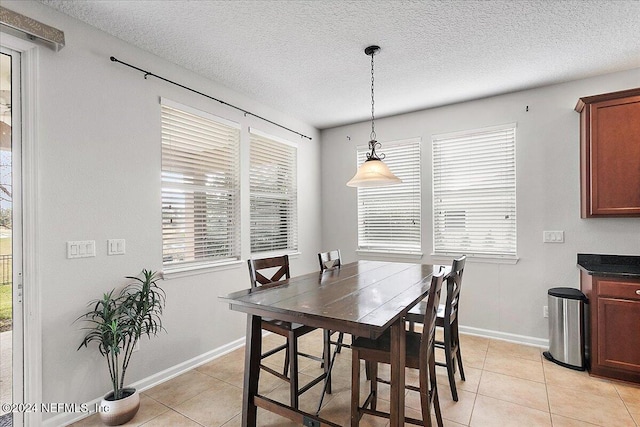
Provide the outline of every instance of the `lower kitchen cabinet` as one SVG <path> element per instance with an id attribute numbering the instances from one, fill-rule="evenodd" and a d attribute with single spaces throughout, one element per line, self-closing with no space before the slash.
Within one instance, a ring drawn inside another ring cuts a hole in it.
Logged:
<path id="1" fill-rule="evenodd" d="M 590 359 L 590 373 L 599 376 L 640 383 L 640 279 L 601 277 L 581 271 L 581 288 L 589 298 L 591 325 L 590 347 L 588 351 Z"/>

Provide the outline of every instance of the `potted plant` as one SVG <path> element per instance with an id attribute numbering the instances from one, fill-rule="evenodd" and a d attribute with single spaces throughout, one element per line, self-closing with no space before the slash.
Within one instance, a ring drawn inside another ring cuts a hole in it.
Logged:
<path id="1" fill-rule="evenodd" d="M 118 425 L 126 423 L 134 417 L 139 407 L 139 396 L 135 388 L 124 388 L 125 375 L 137 343 L 141 336 L 156 336 L 163 328 L 161 319 L 166 297 L 165 293 L 156 283 L 162 276 L 154 272 L 146 269 L 142 271 L 142 277 L 126 277 L 134 281 L 126 285 L 118 295 L 114 289 L 104 294 L 102 298 L 89 303 L 91 310 L 77 318 L 89 324 L 82 329 L 88 331 L 78 349 L 86 347 L 92 342 L 96 342 L 99 351 L 106 359 L 113 389 L 103 398 L 99 412 L 101 420 L 107 425 Z"/>

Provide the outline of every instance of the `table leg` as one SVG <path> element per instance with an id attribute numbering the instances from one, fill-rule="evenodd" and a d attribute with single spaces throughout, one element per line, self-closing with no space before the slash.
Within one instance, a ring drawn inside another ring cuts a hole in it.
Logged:
<path id="1" fill-rule="evenodd" d="M 297 359 L 298 350 L 297 346 L 298 342 L 294 334 L 290 331 L 288 341 L 289 345 L 286 351 L 289 351 L 289 375 L 290 397 L 290 404 L 292 408 L 298 409 L 299 402 L 298 389 L 298 380 L 299 376 L 298 367 L 298 357 Z"/>
<path id="2" fill-rule="evenodd" d="M 391 325 L 391 379 L 390 402 L 390 427 L 404 427 L 405 391 L 405 382 L 406 336 L 403 318 Z"/>
<path id="3" fill-rule="evenodd" d="M 262 321 L 260 316 L 248 314 L 247 319 L 247 325 L 245 355 L 245 363 L 243 387 L 242 420 L 242 426 L 247 427 L 255 427 L 257 419 L 257 406 L 255 405 L 254 398 L 258 393 L 259 374 L 260 370 L 262 336 L 261 323 Z"/>

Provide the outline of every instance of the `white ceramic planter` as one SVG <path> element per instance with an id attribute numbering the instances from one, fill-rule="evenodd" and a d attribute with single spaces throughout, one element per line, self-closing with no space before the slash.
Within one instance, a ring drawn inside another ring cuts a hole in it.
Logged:
<path id="1" fill-rule="evenodd" d="M 99 414 L 101 421 L 106 425 L 111 426 L 115 426 L 123 424 L 131 420 L 136 414 L 140 405 L 140 400 L 139 393 L 133 388 L 124 388 L 123 390 L 124 394 L 128 394 L 127 397 L 117 400 L 108 400 L 113 397 L 113 392 L 111 392 L 102 399 Z"/>

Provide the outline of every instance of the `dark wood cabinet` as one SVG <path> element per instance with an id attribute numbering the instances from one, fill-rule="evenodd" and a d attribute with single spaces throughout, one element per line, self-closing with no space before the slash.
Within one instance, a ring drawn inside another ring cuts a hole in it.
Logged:
<path id="1" fill-rule="evenodd" d="M 623 91 L 580 98 L 575 109 L 581 116 L 581 218 L 620 216 L 640 217 L 640 88 Z"/>
<path id="2" fill-rule="evenodd" d="M 588 352 L 590 360 L 590 373 L 599 376 L 640 383 L 640 279 L 617 278 L 593 276 L 581 271 L 581 286 L 584 293 L 589 297 L 591 334 Z"/>

